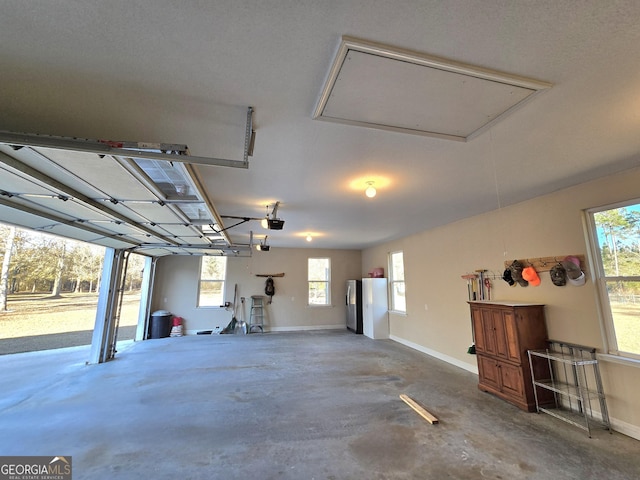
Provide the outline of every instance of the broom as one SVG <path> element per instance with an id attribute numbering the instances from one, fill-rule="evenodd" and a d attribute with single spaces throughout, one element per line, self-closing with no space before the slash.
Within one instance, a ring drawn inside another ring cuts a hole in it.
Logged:
<path id="1" fill-rule="evenodd" d="M 231 334 L 235 332 L 235 328 L 237 323 L 236 315 L 237 309 L 237 284 L 235 284 L 234 292 L 233 309 L 233 313 L 231 322 L 219 333 L 224 334 Z"/>

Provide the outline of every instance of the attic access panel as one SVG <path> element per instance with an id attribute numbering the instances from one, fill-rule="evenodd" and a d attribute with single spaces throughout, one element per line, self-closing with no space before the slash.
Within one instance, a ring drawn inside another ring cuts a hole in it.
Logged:
<path id="1" fill-rule="evenodd" d="M 313 118 L 347 124 L 462 141 L 471 139 L 545 89 L 550 88 L 551 84 L 416 53 L 344 37 L 318 102 Z"/>

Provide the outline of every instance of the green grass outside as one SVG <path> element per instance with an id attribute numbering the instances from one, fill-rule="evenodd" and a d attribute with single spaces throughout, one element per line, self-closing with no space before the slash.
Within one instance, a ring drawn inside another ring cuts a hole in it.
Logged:
<path id="1" fill-rule="evenodd" d="M 611 307 L 618 345 L 618 349 L 621 351 L 640 355 L 640 304 L 624 303 L 615 303 L 611 302 Z"/>
<path id="2" fill-rule="evenodd" d="M 4 339 L 90 330 L 94 329 L 96 311 L 98 298 L 97 294 L 79 293 L 67 293 L 58 298 L 54 298 L 46 294 L 28 294 L 10 295 L 7 304 L 8 312 L 0 312 L 0 339 Z M 120 320 L 120 326 L 132 326 L 137 324 L 140 292 L 124 295 Z"/>

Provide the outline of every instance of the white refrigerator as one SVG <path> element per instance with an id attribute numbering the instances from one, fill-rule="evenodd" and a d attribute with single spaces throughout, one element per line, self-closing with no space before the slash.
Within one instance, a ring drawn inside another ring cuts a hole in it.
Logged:
<path id="1" fill-rule="evenodd" d="M 373 339 L 389 339 L 388 301 L 387 278 L 363 278 L 362 282 L 363 326 L 363 334 Z"/>

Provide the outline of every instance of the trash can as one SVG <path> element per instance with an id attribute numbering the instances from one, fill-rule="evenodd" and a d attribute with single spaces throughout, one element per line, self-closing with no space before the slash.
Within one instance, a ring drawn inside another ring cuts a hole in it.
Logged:
<path id="1" fill-rule="evenodd" d="M 169 337 L 171 329 L 171 323 L 170 323 L 172 316 L 171 312 L 164 310 L 160 310 L 152 313 L 150 321 L 150 333 L 149 338 L 153 339 Z"/>

